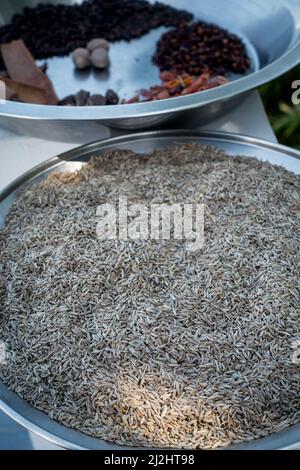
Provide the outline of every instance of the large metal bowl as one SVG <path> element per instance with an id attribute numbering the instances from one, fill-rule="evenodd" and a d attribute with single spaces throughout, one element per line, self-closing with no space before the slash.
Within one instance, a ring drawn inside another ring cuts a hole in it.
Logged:
<path id="1" fill-rule="evenodd" d="M 17 191 L 26 185 L 30 185 L 47 177 L 51 172 L 62 171 L 73 171 L 80 168 L 90 157 L 108 149 L 130 149 L 136 152 L 150 152 L 156 149 L 167 147 L 179 143 L 195 141 L 200 143 L 213 145 L 225 150 L 229 154 L 236 154 L 246 157 L 256 157 L 274 164 L 281 165 L 290 171 L 300 175 L 300 152 L 270 142 L 228 133 L 184 131 L 173 130 L 142 133 L 129 136 L 112 138 L 79 147 L 53 158 L 29 172 L 14 182 L 0 194 L 0 228 L 5 222 L 5 218 L 14 199 Z M 27 429 L 56 444 L 69 449 L 102 449 L 111 450 L 125 448 L 86 435 L 80 432 L 63 426 L 52 420 L 45 414 L 35 409 L 19 397 L 13 392 L 0 380 L 0 408 Z M 232 447 L 239 449 L 300 449 L 300 423 L 288 429 L 265 438 L 242 444 Z"/>
<path id="2" fill-rule="evenodd" d="M 97 107 L 60 107 L 25 104 L 10 102 L 0 105 L 0 117 L 5 124 L 21 132 L 33 132 L 39 128 L 31 122 L 33 120 L 65 126 L 66 132 L 77 126 L 83 132 L 90 121 L 97 121 L 107 126 L 129 129 L 156 126 L 182 113 L 201 107 L 203 108 L 202 120 L 208 120 L 223 112 L 229 104 L 234 107 L 235 101 L 228 100 L 271 80 L 293 67 L 300 61 L 300 0 L 212 0 L 208 2 L 203 0 L 160 0 L 164 3 L 189 10 L 198 18 L 215 23 L 236 33 L 243 38 L 252 61 L 252 70 L 245 76 L 236 78 L 229 84 L 218 88 L 188 96 L 147 103 Z M 95 92 L 104 92 L 109 86 L 118 90 L 121 95 L 132 96 L 137 89 L 158 83 L 158 69 L 151 64 L 151 57 L 155 49 L 155 45 L 165 28 L 160 28 L 130 44 L 123 42 L 113 44 L 111 50 L 111 69 L 109 75 L 93 73 L 88 76 L 76 73 L 69 58 L 54 58 L 49 60 L 49 74 L 60 97 L 85 88 Z M 0 25 L 9 22 L 13 14 L 20 11 L 26 6 L 34 6 L 42 0 L 2 0 L 0 7 Z M 75 3 L 75 0 L 46 0 L 46 3 Z M 30 120 L 29 125 L 22 126 L 21 120 Z"/>

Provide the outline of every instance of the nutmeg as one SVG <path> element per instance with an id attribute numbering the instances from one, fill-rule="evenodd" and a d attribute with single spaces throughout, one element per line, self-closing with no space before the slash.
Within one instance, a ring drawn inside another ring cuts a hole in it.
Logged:
<path id="1" fill-rule="evenodd" d="M 101 49 L 109 50 L 109 45 L 108 41 L 102 38 L 95 38 L 88 42 L 87 46 L 86 46 L 89 52 L 91 53 L 96 49 L 100 48 Z"/>
<path id="2" fill-rule="evenodd" d="M 90 58 L 92 64 L 95 68 L 104 69 L 108 67 L 109 63 L 109 58 L 107 50 L 101 48 L 97 48 L 99 49 L 96 49 L 91 53 Z"/>
<path id="3" fill-rule="evenodd" d="M 76 48 L 72 53 L 72 59 L 75 66 L 79 69 L 84 69 L 90 66 L 91 64 L 89 51 L 87 49 L 83 48 Z"/>

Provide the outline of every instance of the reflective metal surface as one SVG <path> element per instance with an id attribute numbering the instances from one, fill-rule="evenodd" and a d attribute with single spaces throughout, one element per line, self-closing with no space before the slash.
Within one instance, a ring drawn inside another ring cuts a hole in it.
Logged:
<path id="1" fill-rule="evenodd" d="M 93 155 L 107 149 L 126 148 L 138 152 L 146 152 L 183 142 L 194 141 L 214 145 L 223 149 L 229 154 L 237 154 L 247 157 L 255 157 L 280 165 L 300 175 L 300 152 L 270 142 L 228 133 L 184 131 L 173 130 L 135 134 L 125 137 L 118 137 L 82 146 L 64 153 L 35 168 L 22 176 L 3 191 L 0 195 L 0 226 L 4 224 L 6 215 L 14 199 L 16 192 L 24 185 L 32 184 L 39 179 L 44 179 L 50 172 L 77 169 Z M 113 450 L 121 447 L 83 434 L 63 426 L 52 420 L 45 414 L 36 410 L 21 399 L 14 393 L 8 390 L 7 386 L 0 381 L 0 408 L 12 418 L 29 430 L 56 444 L 69 449 L 100 449 Z M 293 449 L 300 448 L 300 423 L 284 431 L 266 438 L 235 446 L 233 448 L 244 449 Z"/>
<path id="2" fill-rule="evenodd" d="M 216 23 L 236 33 L 244 39 L 252 62 L 252 69 L 248 75 L 235 79 L 229 84 L 218 88 L 187 96 L 147 103 L 98 107 L 63 107 L 32 105 L 10 102 L 0 105 L 0 114 L 3 120 L 10 115 L 7 125 L 15 126 L 15 119 L 50 121 L 56 125 L 64 126 L 67 133 L 78 127 L 83 133 L 90 120 L 109 126 L 133 130 L 139 128 L 157 126 L 183 112 L 201 107 L 203 111 L 203 120 L 209 120 L 223 111 L 226 101 L 277 77 L 298 63 L 300 59 L 300 0 L 212 0 L 208 2 L 203 0 L 161 0 L 165 3 L 190 10 L 197 18 Z M 122 96 L 131 96 L 137 89 L 157 83 L 159 70 L 151 64 L 151 57 L 155 49 L 155 44 L 164 28 L 160 28 L 131 43 L 119 42 L 112 45 L 111 52 L 112 64 L 110 72 L 92 72 L 76 73 L 69 58 L 54 58 L 49 60 L 49 74 L 60 97 L 83 88 L 96 92 L 103 92 L 112 85 Z M 13 13 L 21 11 L 24 6 L 37 4 L 41 0 L 2 0 L 0 6 L 0 21 L 4 23 L 9 21 Z M 64 3 L 74 3 L 74 1 L 65 1 Z M 231 107 L 236 104 L 230 101 Z M 57 0 L 51 3 L 61 3 Z"/>

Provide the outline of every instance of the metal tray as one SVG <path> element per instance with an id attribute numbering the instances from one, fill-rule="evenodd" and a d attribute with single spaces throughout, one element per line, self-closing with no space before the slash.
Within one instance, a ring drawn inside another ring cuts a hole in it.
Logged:
<path id="1" fill-rule="evenodd" d="M 37 133 L 44 124 L 48 122 L 48 132 L 52 133 L 49 124 L 58 124 L 69 133 L 76 127 L 82 131 L 89 126 L 89 121 L 97 121 L 107 126 L 133 130 L 158 125 L 185 112 L 201 107 L 203 121 L 211 120 L 224 112 L 225 107 L 234 107 L 237 101 L 228 100 L 271 80 L 287 71 L 298 63 L 300 59 L 300 0 L 248 0 L 247 2 L 239 0 L 197 0 L 160 0 L 164 3 L 191 11 L 196 18 L 215 23 L 236 33 L 243 38 L 252 61 L 252 67 L 248 75 L 232 77 L 231 83 L 218 88 L 187 96 L 147 103 L 97 107 L 61 107 L 36 105 L 8 102 L 0 105 L 0 117 L 5 124 L 20 132 Z M 122 41 L 112 44 L 111 51 L 111 67 L 109 72 L 76 73 L 69 57 L 48 59 L 49 74 L 60 97 L 64 96 L 83 88 L 93 92 L 105 92 L 109 87 L 113 87 L 123 96 L 132 96 L 136 90 L 158 83 L 158 70 L 151 62 L 156 42 L 165 29 L 160 28 L 130 43 Z M 0 24 L 9 22 L 12 15 L 27 6 L 35 6 L 41 0 L 2 0 L 0 7 Z M 74 0 L 47 0 L 48 3 L 79 3 Z M 32 125 L 32 119 L 40 121 Z"/>
<path id="2" fill-rule="evenodd" d="M 300 153 L 287 147 L 250 137 L 230 133 L 182 131 L 172 130 L 174 131 L 160 131 L 135 134 L 125 137 L 118 137 L 89 144 L 69 151 L 53 158 L 35 168 L 9 185 L 0 195 L 0 227 L 4 225 L 6 216 L 17 192 L 25 186 L 46 178 L 49 173 L 56 171 L 68 171 L 80 168 L 92 155 L 96 155 L 107 149 L 130 149 L 136 152 L 143 153 L 185 142 L 196 142 L 213 145 L 223 149 L 229 154 L 250 157 L 255 156 L 260 159 L 282 166 L 296 174 L 300 174 Z M 112 450 L 125 448 L 86 435 L 80 432 L 68 428 L 52 420 L 45 414 L 35 409 L 8 389 L 9 388 L 0 380 L 0 408 L 21 425 L 45 439 L 65 448 L 72 449 L 101 449 Z M 239 449 L 293 449 L 300 448 L 300 423 L 284 431 L 265 438 L 231 447 Z"/>

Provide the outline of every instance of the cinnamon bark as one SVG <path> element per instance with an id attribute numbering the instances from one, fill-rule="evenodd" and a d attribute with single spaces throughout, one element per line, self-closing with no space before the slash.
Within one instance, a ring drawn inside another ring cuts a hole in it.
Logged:
<path id="1" fill-rule="evenodd" d="M 37 104 L 47 104 L 47 99 L 46 92 L 44 89 L 22 83 L 20 83 L 3 76 L 0 76 L 0 80 L 4 82 L 6 86 L 6 99 L 16 98 L 21 101 L 26 103 Z"/>
<path id="2" fill-rule="evenodd" d="M 35 63 L 34 59 L 22 40 L 15 40 L 9 43 L 1 45 L 1 51 L 3 60 L 10 78 L 15 82 L 44 90 L 46 98 L 46 103 L 41 103 L 43 104 L 56 105 L 58 102 L 58 98 L 55 92 L 52 84 L 49 79 Z"/>

